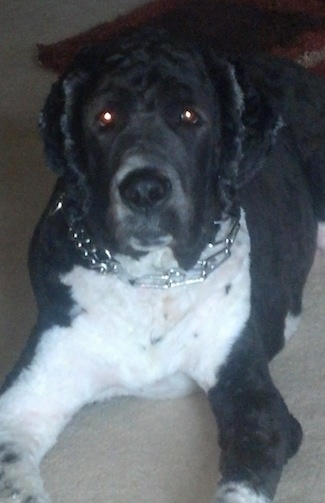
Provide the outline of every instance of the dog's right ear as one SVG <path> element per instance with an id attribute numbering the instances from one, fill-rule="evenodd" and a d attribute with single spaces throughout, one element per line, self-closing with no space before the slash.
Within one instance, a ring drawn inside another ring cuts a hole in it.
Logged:
<path id="1" fill-rule="evenodd" d="M 102 61 L 106 54 L 107 50 L 105 46 L 92 46 L 81 49 L 75 58 L 69 69 L 61 76 L 57 82 L 53 84 L 39 118 L 39 125 L 44 144 L 45 153 L 49 167 L 59 176 L 65 175 L 68 167 L 78 171 L 82 171 L 80 156 L 78 152 L 78 147 L 79 143 L 77 138 L 81 130 L 79 115 L 83 95 L 92 78 L 95 78 L 96 74 L 100 70 Z"/>
<path id="2" fill-rule="evenodd" d="M 42 111 L 39 118 L 39 125 L 44 144 L 44 149 L 48 164 L 51 170 L 59 176 L 62 176 L 66 170 L 67 166 L 67 160 L 65 155 L 64 136 L 62 129 L 62 118 L 64 113 L 65 101 L 65 95 L 63 87 L 63 77 L 59 81 L 53 84 Z"/>

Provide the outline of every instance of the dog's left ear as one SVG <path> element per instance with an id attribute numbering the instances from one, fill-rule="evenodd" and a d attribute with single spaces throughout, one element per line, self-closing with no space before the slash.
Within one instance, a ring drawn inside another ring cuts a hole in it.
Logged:
<path id="1" fill-rule="evenodd" d="M 242 157 L 239 168 L 237 180 L 237 186 L 240 187 L 249 181 L 259 170 L 263 168 L 264 162 L 270 150 L 277 140 L 279 130 L 285 125 L 283 121 L 280 113 L 277 109 L 276 100 L 273 96 L 272 90 L 265 75 L 257 70 L 254 64 L 250 65 L 244 61 L 241 60 L 233 62 L 234 74 L 237 83 L 241 90 L 243 98 L 242 123 L 243 127 L 242 150 Z"/>
<path id="2" fill-rule="evenodd" d="M 221 116 L 220 147 L 218 170 L 220 182 L 224 189 L 225 198 L 229 197 L 229 202 L 233 197 L 233 192 L 249 181 L 263 167 L 264 161 L 269 151 L 276 141 L 278 131 L 283 125 L 280 115 L 272 101 L 272 96 L 270 91 L 259 85 L 251 78 L 251 69 L 239 60 L 227 60 L 210 52 L 208 56 L 208 69 L 217 95 L 216 99 L 219 103 Z"/>

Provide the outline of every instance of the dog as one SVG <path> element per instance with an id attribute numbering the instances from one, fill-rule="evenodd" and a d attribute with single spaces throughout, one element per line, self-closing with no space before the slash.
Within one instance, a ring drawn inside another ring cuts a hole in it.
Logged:
<path id="1" fill-rule="evenodd" d="M 297 452 L 302 439 L 302 428 L 289 411 L 270 375 L 268 365 L 293 332 L 301 313 L 303 289 L 315 255 L 318 224 L 324 232 L 325 210 L 325 83 L 296 64 L 263 56 L 223 57 L 210 44 L 182 40 L 163 30 L 143 28 L 117 37 L 109 43 L 83 49 L 65 74 L 53 86 L 39 119 L 48 164 L 58 177 L 55 189 L 36 229 L 30 246 L 29 265 L 39 312 L 37 323 L 18 363 L 3 384 L 0 401 L 0 503 L 49 503 L 39 473 L 39 463 L 73 415 L 85 404 L 117 396 L 178 397 L 198 387 L 205 392 L 216 419 L 221 452 L 220 477 L 214 503 L 268 503 L 273 500 L 284 464 Z"/>

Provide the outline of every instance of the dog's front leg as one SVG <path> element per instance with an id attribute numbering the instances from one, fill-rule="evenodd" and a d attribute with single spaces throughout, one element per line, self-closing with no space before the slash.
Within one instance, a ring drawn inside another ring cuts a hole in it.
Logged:
<path id="1" fill-rule="evenodd" d="M 87 362 L 91 360 L 89 348 L 84 347 L 83 342 L 78 343 L 78 333 L 71 327 L 62 327 L 56 326 L 41 334 L 33 356 L 3 393 L 0 399 L 0 503 L 47 503 L 49 499 L 44 490 L 39 473 L 39 464 L 42 458 L 55 442 L 58 435 L 76 411 L 86 403 L 92 400 L 95 392 L 94 377 Z"/>
<path id="2" fill-rule="evenodd" d="M 246 333 L 236 344 L 230 356 L 219 374 L 217 384 L 209 391 L 208 396 L 218 424 L 221 453 L 220 467 L 222 476 L 215 503 L 267 503 L 272 501 L 280 478 L 282 469 L 288 458 L 296 452 L 300 444 L 302 434 L 300 425 L 289 412 L 280 394 L 273 384 L 268 371 L 267 361 L 262 348 L 258 348 L 258 341 L 250 342 Z"/>

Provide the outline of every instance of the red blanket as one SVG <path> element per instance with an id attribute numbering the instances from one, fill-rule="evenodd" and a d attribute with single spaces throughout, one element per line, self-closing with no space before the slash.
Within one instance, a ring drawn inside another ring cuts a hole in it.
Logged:
<path id="1" fill-rule="evenodd" d="M 101 24 L 88 31 L 54 44 L 38 46 L 39 61 L 45 67 L 60 73 L 65 69 L 81 46 L 107 41 L 111 37 L 129 29 L 152 21 L 176 31 L 203 33 L 213 37 L 220 50 L 234 52 L 265 51 L 297 60 L 317 73 L 325 76 L 325 0 L 157 0 L 139 8 L 124 16 L 119 17 L 114 21 Z"/>

